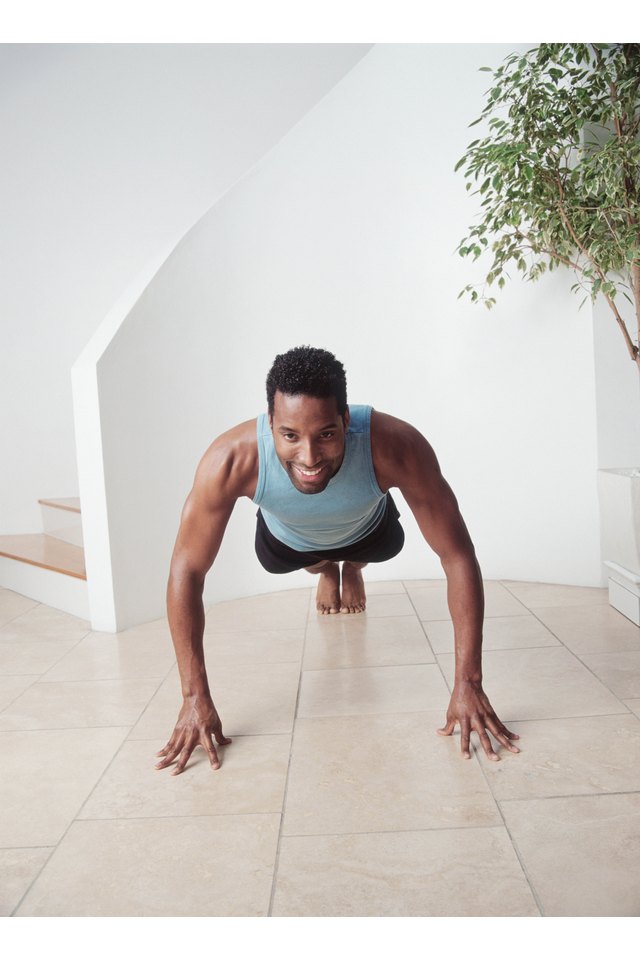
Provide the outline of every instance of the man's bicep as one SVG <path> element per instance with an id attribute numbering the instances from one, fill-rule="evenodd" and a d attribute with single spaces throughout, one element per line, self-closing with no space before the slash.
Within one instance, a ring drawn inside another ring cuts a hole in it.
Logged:
<path id="1" fill-rule="evenodd" d="M 202 458 L 197 468 L 193 486 L 184 506 L 171 564 L 172 575 L 177 574 L 195 576 L 203 579 L 216 557 L 234 506 L 240 496 L 250 495 L 249 491 L 253 462 L 250 456 L 242 455 L 242 446 L 238 444 L 238 432 L 247 429 L 252 424 L 243 424 L 213 442 Z"/>
<path id="2" fill-rule="evenodd" d="M 458 502 L 450 486 L 443 476 L 435 453 L 424 437 L 416 431 L 417 435 L 414 439 L 413 454 L 404 482 L 399 484 L 399 488 L 412 512 L 426 541 L 438 555 L 442 559 L 468 550 L 471 545 L 470 537 L 459 510 Z"/>
<path id="3" fill-rule="evenodd" d="M 195 488 L 190 494 L 184 506 L 171 564 L 172 572 L 179 572 L 203 578 L 213 563 L 219 550 L 227 525 L 236 501 L 231 499 L 206 500 L 199 496 Z"/>

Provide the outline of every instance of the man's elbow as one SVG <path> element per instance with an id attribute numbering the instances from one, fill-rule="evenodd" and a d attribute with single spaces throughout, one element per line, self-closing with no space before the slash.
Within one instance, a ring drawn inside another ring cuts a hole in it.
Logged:
<path id="1" fill-rule="evenodd" d="M 474 546 L 469 536 L 467 535 L 454 545 L 450 546 L 447 550 L 440 553 L 439 558 L 444 571 L 447 576 L 452 573 L 458 570 L 479 569 L 479 566 Z"/>
<path id="2" fill-rule="evenodd" d="M 206 573 L 194 566 L 187 556 L 174 554 L 171 562 L 167 587 L 167 594 L 169 598 L 187 592 L 203 592 Z"/>

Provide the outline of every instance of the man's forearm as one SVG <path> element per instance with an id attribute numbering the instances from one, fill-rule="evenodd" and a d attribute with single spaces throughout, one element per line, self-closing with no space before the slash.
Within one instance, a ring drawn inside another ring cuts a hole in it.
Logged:
<path id="1" fill-rule="evenodd" d="M 484 597 L 481 573 L 474 551 L 463 553 L 442 561 L 447 580 L 447 599 L 454 627 L 455 671 L 455 682 L 467 681 L 482 682 L 482 634 L 484 614 Z"/>
<path id="2" fill-rule="evenodd" d="M 168 617 L 181 680 L 183 698 L 201 695 L 210 697 L 210 693 L 204 660 L 203 638 L 205 619 L 203 601 L 203 581 L 190 575 L 181 576 L 172 572 L 169 578 L 167 593 Z"/>

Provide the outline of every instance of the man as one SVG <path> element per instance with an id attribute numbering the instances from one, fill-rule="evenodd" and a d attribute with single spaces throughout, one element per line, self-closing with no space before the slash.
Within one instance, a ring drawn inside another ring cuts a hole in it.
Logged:
<path id="1" fill-rule="evenodd" d="M 370 562 L 381 562 L 399 553 L 405 539 L 389 489 L 397 486 L 406 500 L 428 545 L 438 554 L 447 578 L 449 606 L 455 630 L 455 682 L 442 735 L 451 735 L 460 724 L 462 755 L 470 759 L 470 732 L 475 730 L 489 759 L 497 760 L 487 730 L 510 752 L 520 752 L 510 741 L 519 738 L 500 722 L 482 689 L 481 651 L 484 604 L 481 575 L 474 549 L 453 493 L 441 474 L 435 454 L 425 438 L 412 425 L 368 407 L 348 407 L 344 367 L 330 352 L 310 347 L 299 347 L 277 357 L 267 378 L 268 414 L 240 424 L 215 440 L 199 464 L 193 488 L 185 504 L 172 560 L 168 588 L 168 615 L 182 683 L 183 703 L 174 732 L 161 752 L 158 770 L 177 762 L 173 774 L 181 774 L 195 746 L 203 746 L 214 770 L 221 766 L 212 738 L 220 745 L 228 742 L 210 694 L 203 655 L 204 611 L 202 597 L 205 577 L 218 552 L 230 516 L 238 497 L 248 497 L 259 505 L 255 548 L 260 562 L 271 572 L 284 573 L 303 568 L 319 576 L 316 604 L 320 615 L 357 614 L 365 610 L 366 594 L 361 570 Z"/>

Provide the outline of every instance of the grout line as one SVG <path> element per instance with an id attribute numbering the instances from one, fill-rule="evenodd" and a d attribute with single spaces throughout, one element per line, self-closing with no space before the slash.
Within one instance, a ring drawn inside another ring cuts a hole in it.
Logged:
<path id="1" fill-rule="evenodd" d="M 488 778 L 478 758 L 476 746 L 470 741 L 472 748 L 472 754 L 473 760 L 477 765 L 481 772 L 490 795 L 491 796 L 502 821 L 503 826 L 506 832 L 522 871 L 540 915 L 544 916 L 541 902 L 525 868 L 524 862 L 509 830 L 503 813 L 494 795 Z M 451 693 L 451 688 L 443 671 L 439 660 L 438 665 L 450 695 Z"/>
<path id="2" fill-rule="evenodd" d="M 40 676 L 31 674 L 23 674 L 19 675 L 11 675 L 8 677 L 1 677 L 0 680 L 10 679 L 14 677 L 25 677 L 30 676 L 34 679 L 25 687 L 11 700 L 5 704 L 0 711 L 0 721 L 4 713 L 9 710 L 12 705 L 25 693 L 32 688 L 35 684 L 39 682 Z"/>
<path id="3" fill-rule="evenodd" d="M 491 824 L 465 824 L 457 826 L 444 826 L 418 827 L 403 829 L 385 829 L 366 831 L 357 830 L 340 833 L 286 834 L 284 835 L 286 840 L 297 839 L 340 838 L 354 836 L 366 836 L 389 835 L 422 833 L 453 832 L 472 830 L 503 830 L 503 824 L 499 822 Z"/>
<path id="4" fill-rule="evenodd" d="M 47 667 L 47 669 L 41 673 L 35 674 L 25 674 L 7 675 L 7 679 L 13 676 L 33 676 L 35 679 L 12 700 L 3 707 L 0 711 L 0 715 L 4 714 L 18 699 L 35 685 L 41 682 L 52 682 L 43 680 L 47 673 L 53 669 L 85 639 L 88 634 L 84 636 L 70 646 L 54 663 Z M 0 652 L 2 649 L 1 643 L 6 642 L 8 643 L 13 641 L 0 641 Z M 40 642 L 66 642 L 64 641 L 43 641 Z M 3 675 L 0 680 L 6 679 Z"/>
<path id="5" fill-rule="evenodd" d="M 426 638 L 433 655 L 436 659 L 435 664 L 438 668 L 450 696 L 451 694 L 451 689 L 448 683 L 442 667 L 427 637 Z M 412 597 L 408 594 L 411 605 L 419 624 L 422 625 L 422 622 L 419 616 Z M 423 630 L 426 637 L 426 631 Z"/>
<path id="6" fill-rule="evenodd" d="M 167 674 L 157 675 L 153 676 L 141 676 L 129 677 L 125 676 L 101 677 L 89 677 L 84 679 L 50 680 L 40 680 L 37 682 L 51 686 L 58 684 L 84 684 L 117 683 L 152 682 L 158 681 L 163 683 L 166 678 Z"/>
<path id="7" fill-rule="evenodd" d="M 274 810 L 252 811 L 233 813 L 163 814 L 157 814 L 129 816 L 118 815 L 113 817 L 101 816 L 83 817 L 74 821 L 81 824 L 88 823 L 131 822 L 146 822 L 150 820 L 180 820 L 242 818 L 261 817 L 277 817 L 280 813 L 279 808 Z"/>
<path id="8" fill-rule="evenodd" d="M 126 741 L 126 736 L 125 736 L 106 766 L 97 779 L 89 793 L 81 802 L 77 810 L 62 833 L 56 844 L 50 848 L 51 852 L 37 873 L 12 911 L 11 916 L 14 916 L 43 872 L 72 827 L 77 820 L 78 815 L 102 778 L 111 765 Z M 121 729 L 127 729 L 125 724 Z"/>
<path id="9" fill-rule="evenodd" d="M 159 680 L 154 692 L 141 710 L 137 720 L 132 725 L 121 725 L 121 729 L 127 729 L 128 733 L 123 738 L 116 750 L 99 775 L 89 792 L 85 795 L 75 813 L 71 818 L 66 828 L 55 845 L 51 849 L 50 855 L 46 859 L 41 868 L 34 877 L 12 912 L 11 917 L 15 914 L 43 872 L 75 822 L 78 822 L 78 816 L 110 768 L 128 740 L 128 736 L 139 721 L 142 715 L 148 707 L 150 702 L 156 695 L 160 687 L 173 668 L 171 667 L 163 679 Z"/>
<path id="10" fill-rule="evenodd" d="M 538 796 L 527 796 L 496 799 L 497 804 L 510 803 L 534 802 L 551 800 L 578 799 L 587 797 L 598 798 L 605 798 L 615 796 L 621 796 L 636 795 L 640 797 L 640 790 L 613 790 L 606 791 L 583 793 L 559 794 L 554 794 Z"/>
<path id="11" fill-rule="evenodd" d="M 474 760 L 480 770 L 495 805 L 499 813 L 502 823 L 521 868 L 524 877 L 528 885 L 535 903 L 541 916 L 545 916 L 543 905 L 531 878 L 529 876 L 524 859 L 512 835 L 499 802 L 491 788 L 491 784 L 483 765 L 480 761 L 479 756 L 480 747 L 477 747 L 474 743 L 473 748 Z"/>
<path id="12" fill-rule="evenodd" d="M 267 913 L 268 918 L 272 916 L 277 883 L 277 879 L 279 867 L 281 843 L 283 834 L 283 828 L 289 784 L 289 779 L 293 753 L 293 747 L 296 731 L 296 722 L 298 715 L 302 681 L 304 671 L 303 666 L 309 621 L 308 617 L 305 629 L 300 660 L 300 666 L 296 699 L 291 733 L 289 757 L 282 798 L 279 829 L 273 868 L 272 882 Z M 314 600 L 315 592 L 312 587 L 309 594 L 309 615 Z"/>
<path id="13" fill-rule="evenodd" d="M 33 606 L 27 610 L 23 610 L 21 613 L 17 614 L 8 621 L 4 622 L 0 625 L 0 631 L 13 622 L 18 619 L 22 616 L 34 610 L 36 607 L 45 605 L 37 601 L 33 601 Z M 9 591 L 19 596 L 24 597 L 24 595 L 16 593 L 16 591 Z M 33 598 L 31 598 L 24 598 L 29 600 Z M 54 607 L 49 609 L 55 609 Z M 1 588 L 4 589 L 9 589 L 7 588 Z"/>
<path id="14" fill-rule="evenodd" d="M 613 696 L 623 705 L 623 698 L 618 696 L 605 681 L 601 678 L 569 647 L 564 642 L 557 634 L 539 618 L 532 609 L 531 613 L 559 642 L 566 651 L 586 670 Z M 613 653 L 618 652 L 628 652 L 626 651 L 609 651 Z"/>

